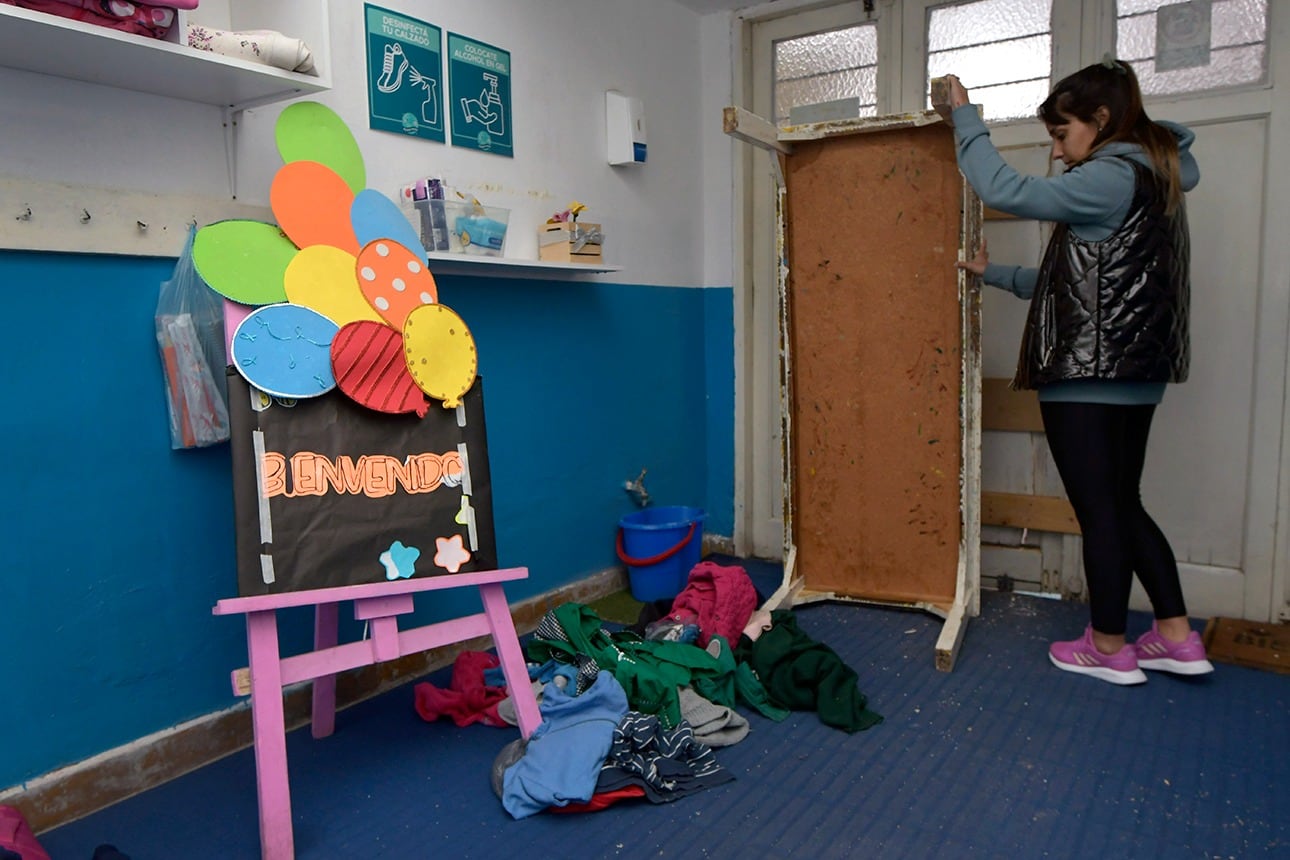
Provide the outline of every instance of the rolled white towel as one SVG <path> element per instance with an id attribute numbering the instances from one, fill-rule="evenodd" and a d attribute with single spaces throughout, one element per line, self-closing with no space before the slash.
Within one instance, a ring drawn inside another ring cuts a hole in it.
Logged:
<path id="1" fill-rule="evenodd" d="M 311 50 L 302 40 L 286 36 L 279 32 L 270 30 L 227 31 L 190 23 L 187 28 L 187 43 L 190 47 L 260 63 L 304 74 L 317 75 Z"/>

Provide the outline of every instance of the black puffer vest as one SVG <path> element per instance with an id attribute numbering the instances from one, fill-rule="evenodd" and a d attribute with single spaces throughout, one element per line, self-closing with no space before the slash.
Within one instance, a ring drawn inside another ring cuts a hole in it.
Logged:
<path id="1" fill-rule="evenodd" d="M 1184 204 L 1171 215 L 1165 215 L 1166 191 L 1149 168 L 1127 157 L 1136 174 L 1135 193 L 1122 227 L 1104 240 L 1090 241 L 1077 237 L 1067 224 L 1057 224 L 1041 263 L 1022 342 L 1014 388 L 1029 389 L 1054 381 L 1081 379 L 1112 379 L 1155 382 L 1183 382 L 1189 372 L 1189 235 Z"/>

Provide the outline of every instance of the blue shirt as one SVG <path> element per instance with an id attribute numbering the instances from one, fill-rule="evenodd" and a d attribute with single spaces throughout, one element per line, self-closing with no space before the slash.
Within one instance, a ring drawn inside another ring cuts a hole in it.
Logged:
<path id="1" fill-rule="evenodd" d="M 955 109 L 952 114 L 960 170 L 986 206 L 1024 218 L 1068 223 L 1073 233 L 1086 241 L 1102 241 L 1122 226 L 1136 189 L 1134 169 L 1119 156 L 1125 156 L 1150 167 L 1152 162 L 1136 143 L 1114 142 L 1102 146 L 1090 158 L 1075 167 L 1052 176 L 1023 175 L 1007 164 L 994 146 L 976 106 L 968 104 Z M 1127 404 L 1160 403 L 1166 384 L 1113 380 L 1071 380 L 1040 386 L 1040 401 L 1070 401 Z M 1028 300 L 1034 293 L 1037 277 L 1036 268 L 989 263 L 984 274 L 985 282 Z M 1199 168 L 1189 149 L 1196 136 L 1190 129 L 1173 123 L 1159 122 L 1174 133 L 1178 141 L 1182 190 L 1189 191 L 1199 183 Z"/>

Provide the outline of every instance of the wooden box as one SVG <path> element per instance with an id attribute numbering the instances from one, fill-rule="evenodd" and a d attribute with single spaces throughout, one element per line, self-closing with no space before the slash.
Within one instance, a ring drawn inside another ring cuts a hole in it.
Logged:
<path id="1" fill-rule="evenodd" d="M 556 262 L 598 264 L 603 262 L 602 253 L 603 236 L 600 224 L 596 223 L 545 223 L 539 230 L 539 259 L 543 261 Z"/>

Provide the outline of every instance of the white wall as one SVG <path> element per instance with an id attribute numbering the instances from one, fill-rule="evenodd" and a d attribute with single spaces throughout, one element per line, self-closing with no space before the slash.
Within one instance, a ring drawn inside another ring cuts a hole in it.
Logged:
<path id="1" fill-rule="evenodd" d="M 606 261 L 626 267 L 606 280 L 669 286 L 703 285 L 707 256 L 721 253 L 704 240 L 708 213 L 702 159 L 719 131 L 722 94 L 709 91 L 709 80 L 728 87 L 728 49 L 709 57 L 701 40 L 701 16 L 667 0 L 562 0 L 558 3 L 519 3 L 512 0 L 483 0 L 429 4 L 387 0 L 379 5 L 508 50 L 512 61 L 514 159 L 368 130 L 362 3 L 333 0 L 330 4 L 333 90 L 315 97 L 346 119 L 365 157 L 369 186 L 393 197 L 401 184 L 418 176 L 439 174 L 486 203 L 513 209 L 507 256 L 536 258 L 536 226 L 576 198 L 590 207 L 583 218 L 604 224 Z M 229 198 L 223 130 L 219 109 L 0 68 L 0 176 L 148 192 Z M 269 184 L 280 163 L 271 134 L 282 104 L 245 111 L 237 131 L 237 197 L 239 203 L 267 205 Z M 647 124 L 650 160 L 643 167 L 610 167 L 605 158 L 604 90 L 615 89 L 643 99 Z M 728 235 L 728 206 L 719 223 Z M 727 187 L 729 171 L 722 167 L 717 174 Z M 729 275 L 717 275 L 716 283 L 729 284 Z"/>
<path id="2" fill-rule="evenodd" d="M 745 146 L 723 132 L 722 109 L 734 104 L 732 77 L 736 58 L 732 58 L 732 23 L 730 14 L 722 12 L 703 16 L 699 29 L 702 85 L 699 123 L 702 138 L 704 239 L 703 256 L 703 284 L 711 286 L 733 286 L 733 233 L 736 222 L 733 183 L 735 146 Z"/>

